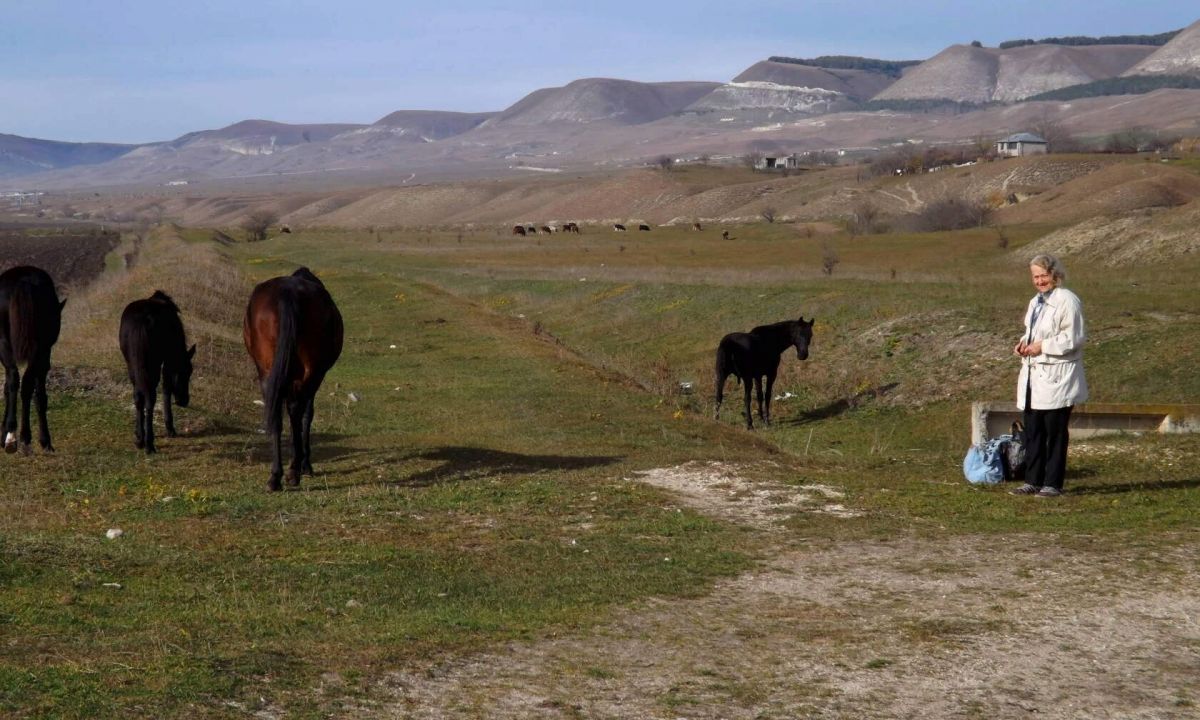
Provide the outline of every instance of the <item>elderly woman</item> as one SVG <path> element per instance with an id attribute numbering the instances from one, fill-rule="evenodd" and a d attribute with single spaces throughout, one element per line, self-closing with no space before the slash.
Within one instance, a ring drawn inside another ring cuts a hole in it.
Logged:
<path id="1" fill-rule="evenodd" d="M 1056 256 L 1039 254 L 1030 261 L 1031 278 L 1038 294 L 1030 301 L 1025 317 L 1025 331 L 1021 340 L 1014 348 L 1014 353 L 1022 358 L 1017 397 L 1018 408 L 1023 410 L 1026 439 L 1026 483 L 1012 493 L 1042 497 L 1056 497 L 1062 494 L 1066 464 L 1069 420 L 1074 405 L 1087 400 L 1088 390 L 1082 363 L 1082 349 L 1086 336 L 1081 301 L 1076 295 L 1062 286 L 1066 271 Z"/>

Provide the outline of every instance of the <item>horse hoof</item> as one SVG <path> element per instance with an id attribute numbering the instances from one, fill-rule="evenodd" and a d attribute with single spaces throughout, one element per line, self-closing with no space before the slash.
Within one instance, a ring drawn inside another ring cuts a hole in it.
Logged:
<path id="1" fill-rule="evenodd" d="M 290 487 L 298 487 L 300 483 L 301 474 L 293 469 L 289 469 L 285 477 L 286 484 Z"/>
<path id="2" fill-rule="evenodd" d="M 174 429 L 168 428 L 165 435 L 169 438 L 178 438 L 178 433 Z"/>
<path id="3" fill-rule="evenodd" d="M 16 434 L 11 432 L 6 435 L 4 446 L 5 453 L 11 454 L 16 453 L 18 449 L 18 442 Z"/>
<path id="4" fill-rule="evenodd" d="M 266 485 L 266 489 L 270 492 L 278 492 L 283 488 L 278 477 L 271 477 Z"/>
<path id="5" fill-rule="evenodd" d="M 145 448 L 146 455 L 150 455 L 155 454 L 158 452 L 155 446 L 151 445 L 147 445 Z"/>
<path id="6" fill-rule="evenodd" d="M 33 453 L 33 449 L 31 443 L 20 443 L 20 451 L 22 455 L 27 456 L 31 456 Z"/>
<path id="7" fill-rule="evenodd" d="M 142 440 L 135 440 L 135 447 L 136 449 L 141 450 L 145 448 L 145 442 Z"/>
<path id="8" fill-rule="evenodd" d="M 306 462 L 302 467 L 302 474 L 305 474 L 309 476 L 314 476 L 315 472 L 311 463 Z"/>

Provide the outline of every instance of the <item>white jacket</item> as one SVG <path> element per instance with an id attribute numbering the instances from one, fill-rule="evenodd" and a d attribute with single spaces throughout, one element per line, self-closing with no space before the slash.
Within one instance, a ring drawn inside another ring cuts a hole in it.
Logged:
<path id="1" fill-rule="evenodd" d="M 1026 384 L 1031 383 L 1031 409 L 1046 410 L 1068 407 L 1086 401 L 1088 397 L 1088 389 L 1082 362 L 1082 347 L 1086 339 L 1085 325 L 1080 298 L 1069 290 L 1058 286 L 1048 293 L 1046 301 L 1030 334 L 1030 323 L 1038 298 L 1036 294 L 1030 302 L 1024 319 L 1025 333 L 1022 337 L 1030 342 L 1041 341 L 1042 352 L 1039 356 L 1021 358 L 1022 365 L 1018 380 L 1017 403 L 1019 409 L 1025 410 Z"/>

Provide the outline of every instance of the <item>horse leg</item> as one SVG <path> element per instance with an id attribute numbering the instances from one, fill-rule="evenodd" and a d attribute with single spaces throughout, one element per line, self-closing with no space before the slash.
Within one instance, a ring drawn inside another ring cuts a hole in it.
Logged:
<path id="1" fill-rule="evenodd" d="M 17 427 L 17 413 L 20 382 L 20 375 L 19 368 L 14 364 L 6 365 L 5 394 L 5 407 L 3 428 L 4 434 L 4 448 L 7 453 L 13 453 L 17 451 L 18 447 L 16 431 Z"/>
<path id="2" fill-rule="evenodd" d="M 267 486 L 267 489 L 272 492 L 281 490 L 282 486 L 281 482 L 283 474 L 281 455 L 282 450 L 281 446 L 282 440 L 282 418 L 278 417 L 273 424 L 268 422 L 269 427 L 273 425 L 274 430 L 269 430 L 268 432 L 272 446 L 273 456 L 271 470 Z"/>
<path id="3" fill-rule="evenodd" d="M 40 365 L 34 397 L 39 423 L 39 443 L 44 452 L 54 452 L 48 427 L 47 412 L 48 401 L 46 387 L 46 382 L 49 369 L 49 364 L 48 360 Z"/>
<path id="4" fill-rule="evenodd" d="M 142 415 L 144 426 L 144 433 L 145 451 L 147 455 L 156 453 L 157 451 L 154 440 L 154 409 L 157 397 L 157 383 L 149 384 L 145 392 L 145 406 Z"/>
<path id="5" fill-rule="evenodd" d="M 749 378 L 743 378 L 744 398 L 744 414 L 747 429 L 753 429 L 752 418 L 751 400 L 752 386 L 752 380 Z"/>
<path id="6" fill-rule="evenodd" d="M 775 373 L 771 373 L 766 376 L 765 401 L 766 402 L 764 423 L 769 426 L 771 423 L 771 404 L 773 393 L 773 387 L 776 377 Z"/>
<path id="7" fill-rule="evenodd" d="M 135 417 L 135 448 L 140 450 L 145 448 L 145 436 L 143 420 L 144 416 L 145 400 L 145 395 L 143 391 L 135 386 L 134 395 Z"/>
<path id="8" fill-rule="evenodd" d="M 30 413 L 33 400 L 33 395 L 36 385 L 36 362 L 31 362 L 27 367 L 21 382 L 20 392 L 21 398 L 21 413 L 19 427 L 19 437 L 20 449 L 23 454 L 30 454 L 32 451 L 31 447 L 32 437 L 30 417 Z"/>
<path id="9" fill-rule="evenodd" d="M 764 407 L 764 399 L 762 378 L 759 376 L 755 376 L 754 381 L 754 385 L 758 408 L 758 412 L 760 419 L 765 424 L 767 424 Z"/>
<path id="10" fill-rule="evenodd" d="M 314 471 L 311 460 L 311 426 L 314 415 L 315 396 L 308 399 L 304 410 L 303 425 L 303 461 L 301 467 L 302 472 L 311 476 L 314 475 Z"/>
<path id="11" fill-rule="evenodd" d="M 301 479 L 304 452 L 303 431 L 303 418 L 307 402 L 302 398 L 290 399 L 286 402 L 286 407 L 290 422 L 292 447 L 292 458 L 285 479 L 288 487 L 298 487 Z"/>
<path id="12" fill-rule="evenodd" d="M 174 438 L 178 436 L 173 420 L 172 397 L 170 389 L 164 383 L 163 390 L 163 407 L 165 426 L 165 430 L 167 438 Z"/>

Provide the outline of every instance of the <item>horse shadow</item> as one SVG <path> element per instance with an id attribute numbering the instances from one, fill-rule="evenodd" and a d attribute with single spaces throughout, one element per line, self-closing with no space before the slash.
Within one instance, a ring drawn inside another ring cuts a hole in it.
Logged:
<path id="1" fill-rule="evenodd" d="M 423 451 L 409 456 L 408 460 L 441 462 L 438 466 L 413 474 L 392 483 L 403 487 L 424 487 L 458 479 L 482 480 L 501 475 L 530 475 L 549 470 L 577 470 L 611 465 L 623 460 L 624 456 L 590 456 L 530 455 L 477 447 L 461 446 L 444 446 Z"/>
<path id="2" fill-rule="evenodd" d="M 779 424 L 798 426 L 816 422 L 838 416 L 853 409 L 866 400 L 884 397 L 898 386 L 899 382 L 894 382 L 863 390 L 848 398 L 841 398 L 824 406 L 801 413 L 797 417 L 784 420 Z"/>

